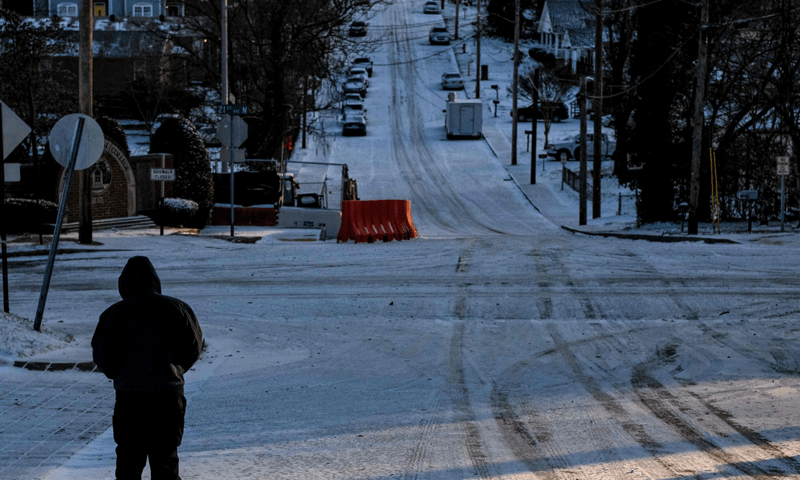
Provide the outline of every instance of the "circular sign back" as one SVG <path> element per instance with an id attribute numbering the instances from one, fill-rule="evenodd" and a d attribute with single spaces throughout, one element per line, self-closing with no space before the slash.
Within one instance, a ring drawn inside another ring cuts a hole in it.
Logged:
<path id="1" fill-rule="evenodd" d="M 64 167 L 68 167 L 69 162 L 76 136 L 79 119 L 84 118 L 84 124 L 81 136 L 78 142 L 78 149 L 75 170 L 82 170 L 94 165 L 103 153 L 104 145 L 104 134 L 98 123 L 89 116 L 81 114 L 70 114 L 60 119 L 53 128 L 49 137 L 50 150 L 55 160 Z"/>

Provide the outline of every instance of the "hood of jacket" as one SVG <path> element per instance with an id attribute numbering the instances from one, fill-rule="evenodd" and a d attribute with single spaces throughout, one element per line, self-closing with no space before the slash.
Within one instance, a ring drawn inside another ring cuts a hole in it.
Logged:
<path id="1" fill-rule="evenodd" d="M 131 298 L 134 294 L 150 292 L 161 293 L 161 285 L 160 280 L 152 264 L 148 258 L 144 256 L 136 256 L 129 259 L 120 276 L 118 282 L 119 293 L 123 299 Z"/>

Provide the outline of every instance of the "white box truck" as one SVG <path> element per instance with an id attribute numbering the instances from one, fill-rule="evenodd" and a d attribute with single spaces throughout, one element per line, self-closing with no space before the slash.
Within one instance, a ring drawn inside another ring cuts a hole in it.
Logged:
<path id="1" fill-rule="evenodd" d="M 483 104 L 480 99 L 457 99 L 455 92 L 451 92 L 448 96 L 445 113 L 445 127 L 448 140 L 449 139 L 460 137 L 464 137 L 481 138 L 482 133 L 482 120 Z"/>

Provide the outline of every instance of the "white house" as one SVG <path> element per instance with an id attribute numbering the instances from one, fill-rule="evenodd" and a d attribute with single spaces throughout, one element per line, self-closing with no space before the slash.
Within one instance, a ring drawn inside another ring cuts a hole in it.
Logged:
<path id="1" fill-rule="evenodd" d="M 556 58 L 561 60 L 570 65 L 573 71 L 577 71 L 579 62 L 591 65 L 594 48 L 594 13 L 589 10 L 578 0 L 545 0 L 538 28 L 539 39 L 544 48 L 554 54 Z"/>

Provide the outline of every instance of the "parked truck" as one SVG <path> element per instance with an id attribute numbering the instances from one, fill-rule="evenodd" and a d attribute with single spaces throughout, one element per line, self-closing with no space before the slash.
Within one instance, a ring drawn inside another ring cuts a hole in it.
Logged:
<path id="1" fill-rule="evenodd" d="M 458 99 L 455 92 L 450 92 L 448 96 L 445 113 L 445 126 L 447 138 L 450 139 L 460 137 L 482 138 L 482 120 L 483 104 L 480 99 Z"/>

